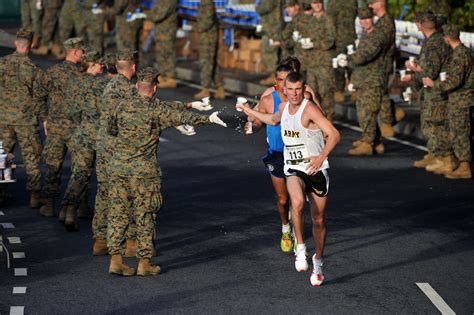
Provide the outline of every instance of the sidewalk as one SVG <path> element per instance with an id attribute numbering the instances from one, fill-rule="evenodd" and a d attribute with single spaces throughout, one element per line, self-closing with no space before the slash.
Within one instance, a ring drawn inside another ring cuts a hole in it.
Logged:
<path id="1" fill-rule="evenodd" d="M 267 88 L 257 83 L 263 78 L 267 76 L 262 75 L 252 74 L 235 70 L 225 69 L 222 72 L 224 79 L 225 88 L 227 92 L 231 92 L 235 94 L 249 96 L 253 98 L 260 95 Z M 419 115 L 419 107 L 414 104 L 409 104 L 403 101 L 399 95 L 391 95 L 391 99 L 395 102 L 396 105 L 404 110 L 406 114 L 404 119 L 394 126 L 394 128 L 397 134 L 416 138 L 423 141 L 425 141 L 421 133 Z M 199 66 L 197 61 L 179 61 L 176 70 L 178 79 L 199 84 Z M 357 125 L 357 117 L 355 104 L 351 102 L 349 93 L 346 93 L 346 102 L 343 104 L 337 104 L 335 109 L 336 115 Z"/>

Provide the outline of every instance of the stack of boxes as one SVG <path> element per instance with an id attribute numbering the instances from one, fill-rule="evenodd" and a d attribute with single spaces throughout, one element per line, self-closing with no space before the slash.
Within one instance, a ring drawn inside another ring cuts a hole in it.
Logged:
<path id="1" fill-rule="evenodd" d="M 265 72 L 265 68 L 263 61 L 261 49 L 262 41 L 259 39 L 251 39 L 242 36 L 239 40 L 239 48 L 231 51 L 221 42 L 219 54 L 219 65 L 224 68 L 235 69 L 252 73 L 261 73 Z"/>

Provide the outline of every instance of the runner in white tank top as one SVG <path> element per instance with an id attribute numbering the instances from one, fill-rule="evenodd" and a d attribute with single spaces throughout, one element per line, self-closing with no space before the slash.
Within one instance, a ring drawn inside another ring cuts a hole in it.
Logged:
<path id="1" fill-rule="evenodd" d="M 311 214 L 313 225 L 313 236 L 316 247 L 316 252 L 313 256 L 313 270 L 310 281 L 313 286 L 320 286 L 324 280 L 322 267 L 323 263 L 322 259 L 326 237 L 326 229 L 324 219 L 324 211 L 326 206 L 328 182 L 327 170 L 329 166 L 327 158 L 340 139 L 340 134 L 315 104 L 304 100 L 304 79 L 299 73 L 290 73 L 285 80 L 285 93 L 289 103 L 281 104 L 277 113 L 271 114 L 261 113 L 244 106 L 236 106 L 247 114 L 254 116 L 265 123 L 275 125 L 281 122 L 282 130 L 282 136 L 285 146 L 284 150 L 285 156 L 285 169 L 288 191 L 290 196 L 292 209 L 292 217 L 297 243 L 295 254 L 295 267 L 298 272 L 305 272 L 308 267 L 303 233 L 304 229 L 303 210 L 306 196 L 310 202 Z"/>

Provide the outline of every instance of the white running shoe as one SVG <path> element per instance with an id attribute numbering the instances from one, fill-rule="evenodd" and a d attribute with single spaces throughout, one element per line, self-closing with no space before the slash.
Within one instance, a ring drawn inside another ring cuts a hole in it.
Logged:
<path id="1" fill-rule="evenodd" d="M 316 287 L 321 286 L 324 280 L 323 268 L 323 264 L 322 260 L 317 261 L 315 253 L 312 258 L 313 264 L 313 270 L 310 279 L 311 285 Z"/>
<path id="2" fill-rule="evenodd" d="M 295 254 L 296 258 L 295 259 L 295 269 L 299 272 L 303 272 L 307 270 L 308 268 L 307 257 L 306 252 L 306 248 L 300 248 L 299 250 L 298 248 Z"/>
<path id="3" fill-rule="evenodd" d="M 176 127 L 174 127 L 178 130 L 184 135 L 189 136 L 195 135 L 196 133 L 193 126 L 186 124 L 185 125 L 181 125 Z"/>

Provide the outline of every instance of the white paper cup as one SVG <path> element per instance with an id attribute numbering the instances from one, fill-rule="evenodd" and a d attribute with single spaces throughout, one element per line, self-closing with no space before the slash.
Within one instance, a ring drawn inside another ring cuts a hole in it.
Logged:
<path id="1" fill-rule="evenodd" d="M 249 122 L 246 122 L 244 129 L 245 130 L 245 134 L 253 134 L 252 126 L 252 122 L 248 121 Z"/>
<path id="2" fill-rule="evenodd" d="M 12 170 L 11 168 L 7 168 L 3 170 L 4 180 L 12 180 Z"/>
<path id="3" fill-rule="evenodd" d="M 406 75 L 406 70 L 400 70 L 400 78 L 403 79 Z"/>
<path id="4" fill-rule="evenodd" d="M 259 25 L 256 25 L 256 32 L 258 33 L 262 31 L 263 27 L 261 24 L 257 24 Z"/>
<path id="5" fill-rule="evenodd" d="M 348 54 L 353 54 L 354 52 L 354 45 L 348 45 L 347 48 Z"/>
<path id="6" fill-rule="evenodd" d="M 5 154 L 0 154 L 0 168 L 6 168 L 7 160 L 7 156 L 9 155 Z"/>
<path id="7" fill-rule="evenodd" d="M 299 32 L 298 31 L 294 31 L 292 35 L 293 35 L 293 38 L 299 38 L 300 36 Z"/>
<path id="8" fill-rule="evenodd" d="M 239 105 L 242 105 L 248 102 L 246 98 L 242 97 L 238 97 L 237 99 L 237 103 L 235 104 Z M 238 107 L 236 107 L 236 110 L 240 112 L 244 110 Z"/>
<path id="9" fill-rule="evenodd" d="M 403 98 L 405 102 L 410 102 L 411 100 L 411 93 L 404 92 L 403 94 Z"/>
<path id="10" fill-rule="evenodd" d="M 410 56 L 409 58 L 409 62 L 411 65 L 415 65 L 416 61 L 416 57 L 414 56 Z"/>
<path id="11" fill-rule="evenodd" d="M 207 105 L 209 105 L 210 101 L 210 97 L 204 97 L 206 98 L 202 98 L 202 102 Z"/>
<path id="12" fill-rule="evenodd" d="M 443 82 L 447 80 L 447 73 L 445 72 L 441 72 L 439 75 L 441 81 Z"/>
<path id="13" fill-rule="evenodd" d="M 338 68 L 338 60 L 337 58 L 333 58 L 332 61 L 332 66 L 334 69 Z"/>
<path id="14" fill-rule="evenodd" d="M 411 87 L 407 87 L 405 91 L 407 93 L 412 94 L 412 90 Z"/>

